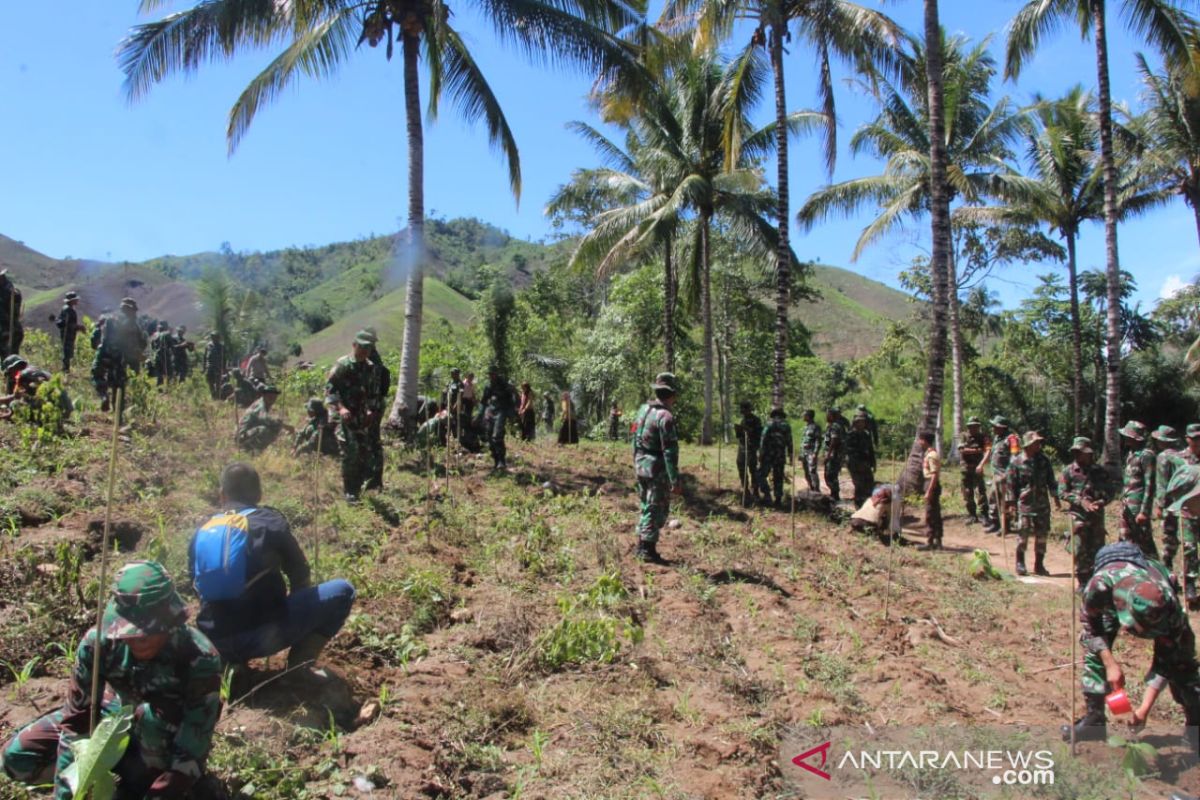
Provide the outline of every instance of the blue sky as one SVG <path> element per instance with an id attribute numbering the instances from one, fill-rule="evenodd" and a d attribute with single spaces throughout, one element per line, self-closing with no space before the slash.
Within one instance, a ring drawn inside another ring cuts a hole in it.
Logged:
<path id="1" fill-rule="evenodd" d="M 322 82 L 303 81 L 260 114 L 234 156 L 227 156 L 224 134 L 227 111 L 244 85 L 268 61 L 269 53 L 251 53 L 188 78 L 171 78 L 134 107 L 125 102 L 113 51 L 136 17 L 136 0 L 63 0 L 9 5 L 0 35 L 0 135 L 5 191 L 0 192 L 0 231 L 52 256 L 120 260 L 213 250 L 227 240 L 237 251 L 334 242 L 398 229 L 407 205 L 401 64 L 365 47 L 334 79 Z M 523 237 L 536 239 L 550 232 L 541 211 L 546 199 L 575 167 L 595 165 L 592 151 L 563 128 L 572 118 L 594 121 L 583 99 L 589 76 L 547 73 L 500 46 L 466 2 L 455 4 L 456 18 L 503 104 L 521 149 L 524 187 L 519 208 L 508 191 L 505 170 L 482 134 L 459 121 L 448 106 L 426 132 L 426 204 L 430 215 L 479 217 Z M 1165 288 L 1190 281 L 1200 269 L 1200 256 L 1192 214 L 1181 201 L 1120 228 L 1122 266 L 1138 278 L 1140 301 L 1149 306 Z M 854 265 L 848 260 L 865 218 L 833 222 L 804 235 L 793 228 L 793 243 L 801 257 L 849 267 L 890 285 L 928 237 L 924 224 L 871 249 Z M 1053 96 L 1076 82 L 1095 85 L 1094 49 L 1065 30 L 1029 65 L 1019 84 L 996 87 L 1023 104 L 1035 90 Z M 1021 5 L 1017 0 L 942 0 L 944 27 L 977 38 L 996 32 L 993 48 L 999 57 L 1006 22 Z M 842 84 L 839 94 L 841 152 L 834 180 L 873 173 L 879 165 L 849 156 L 844 147 L 854 129 L 875 114 L 870 102 Z M 1115 24 L 1110 53 L 1114 98 L 1134 103 L 1138 93 L 1132 40 Z M 815 139 L 792 146 L 790 188 L 794 206 L 825 180 Z M 801 49 L 787 58 L 788 101 L 794 109 L 814 102 L 813 60 Z M 990 282 L 1009 306 L 1033 287 L 1033 275 L 1013 268 Z M 1102 228 L 1087 227 L 1080 242 L 1081 268 L 1103 268 Z M 905 26 L 920 29 L 921 0 L 899 0 L 883 7 Z"/>

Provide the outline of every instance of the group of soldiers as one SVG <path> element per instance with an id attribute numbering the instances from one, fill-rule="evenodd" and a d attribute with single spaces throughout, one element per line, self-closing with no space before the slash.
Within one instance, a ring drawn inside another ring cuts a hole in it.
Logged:
<path id="1" fill-rule="evenodd" d="M 847 468 L 853 483 L 855 506 L 862 505 L 873 493 L 878 458 L 879 430 L 877 422 L 864 405 L 859 405 L 852 420 L 847 420 L 838 407 L 829 407 L 824 432 L 815 420 L 815 412 L 811 409 L 803 412 L 804 429 L 801 436 L 800 457 L 805 477 L 811 491 L 821 493 L 819 474 L 821 453 L 824 449 L 823 477 L 831 498 L 837 503 L 841 495 L 840 478 L 843 467 Z M 785 410 L 780 407 L 772 408 L 766 426 L 748 401 L 740 403 L 741 419 L 734 427 L 738 447 L 736 462 L 744 503 L 782 505 L 785 465 L 795 456 L 792 434 Z"/>

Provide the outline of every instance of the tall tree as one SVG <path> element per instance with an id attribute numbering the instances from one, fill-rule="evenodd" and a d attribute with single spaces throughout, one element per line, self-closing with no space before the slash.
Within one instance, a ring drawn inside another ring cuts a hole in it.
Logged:
<path id="1" fill-rule="evenodd" d="M 1117 232 L 1119 211 L 1117 162 L 1113 138 L 1113 123 L 1107 36 L 1107 13 L 1109 0 L 1029 0 L 1011 22 L 1006 55 L 1006 75 L 1014 80 L 1047 35 L 1074 18 L 1083 37 L 1093 36 L 1096 55 L 1099 131 L 1103 182 L 1107 291 L 1108 296 L 1106 342 L 1106 411 L 1103 462 L 1114 473 L 1118 467 L 1120 448 L 1119 436 L 1120 420 L 1120 273 Z M 1167 0 L 1112 0 L 1121 8 L 1127 25 L 1134 34 L 1151 42 L 1173 63 L 1190 63 L 1189 35 L 1194 24 L 1178 3 Z"/>
<path id="2" fill-rule="evenodd" d="M 186 10 L 135 27 L 119 46 L 118 59 L 126 77 L 125 90 L 130 99 L 140 98 L 155 84 L 175 72 L 192 73 L 204 62 L 228 60 L 241 50 L 284 44 L 282 50 L 244 90 L 230 111 L 226 138 L 232 153 L 260 108 L 279 96 L 300 74 L 317 79 L 331 76 L 360 44 L 381 45 L 390 61 L 398 38 L 402 55 L 405 118 L 408 150 L 408 231 L 397 258 L 407 272 L 405 323 L 398 388 L 388 421 L 399 424 L 403 410 L 416 411 L 425 265 L 423 127 L 421 116 L 419 65 L 423 56 L 429 75 L 429 113 L 435 118 L 444 91 L 467 122 L 484 121 L 490 143 L 500 151 L 508 166 L 510 189 L 519 199 L 521 175 L 517 145 L 498 101 L 464 40 L 451 24 L 451 12 L 444 0 L 306 0 L 302 2 L 274 2 L 270 0 L 206 0 Z M 640 82 L 633 47 L 620 39 L 617 32 L 642 23 L 638 7 L 613 0 L 488 0 L 477 4 L 479 15 L 491 25 L 500 40 L 517 46 L 536 61 L 555 66 L 574 65 L 592 73 L 620 73 L 635 84 Z M 140 0 L 140 10 L 147 14 L 168 5 L 168 0 Z"/>
<path id="3" fill-rule="evenodd" d="M 806 229 L 835 214 L 852 215 L 866 208 L 878 209 L 878 216 L 862 231 L 851 258 L 856 260 L 864 249 L 900 225 L 905 217 L 923 217 L 931 208 L 929 114 L 926 45 L 915 39 L 899 58 L 898 81 L 880 79 L 878 96 L 881 110 L 876 119 L 857 130 L 850 142 L 852 154 L 866 152 L 886 162 L 882 174 L 853 179 L 822 188 L 810 196 L 797 214 L 800 225 Z M 1021 119 L 1007 97 L 992 101 L 989 88 L 997 67 L 988 52 L 988 39 L 970 48 L 965 37 L 947 38 L 941 33 L 945 92 L 950 99 L 945 140 L 948 175 L 948 202 L 980 203 L 997 174 L 1011 171 L 1012 144 L 1020 135 Z M 962 371 L 963 343 L 959 320 L 959 280 L 953 250 L 947 260 L 948 320 L 952 357 L 954 442 L 963 427 Z"/>
<path id="4" fill-rule="evenodd" d="M 694 28 L 696 47 L 709 48 L 730 34 L 736 21 L 749 20 L 754 26 L 751 43 L 766 48 L 773 78 L 775 117 L 777 183 L 775 275 L 776 307 L 776 328 L 772 382 L 772 404 L 782 406 L 784 398 L 785 366 L 789 351 L 789 314 L 794 280 L 789 239 L 790 212 L 788 188 L 789 161 L 786 120 L 788 116 L 784 70 L 785 42 L 793 40 L 793 31 L 806 47 L 816 55 L 819 106 L 824 116 L 824 152 L 826 169 L 831 175 L 836 159 L 836 114 L 832 66 L 835 58 L 867 73 L 890 66 L 893 53 L 901 38 L 901 28 L 886 15 L 845 0 L 668 0 L 661 18 L 669 29 Z"/>
<path id="5" fill-rule="evenodd" d="M 1198 236 L 1200 238 L 1200 69 L 1195 62 L 1165 67 L 1163 73 L 1155 73 L 1142 53 L 1137 58 L 1144 86 L 1143 99 L 1145 106 L 1144 119 L 1149 139 L 1146 158 L 1148 168 L 1158 172 L 1166 190 L 1181 196 L 1193 212 Z M 1193 51 L 1200 47 L 1200 42 L 1193 41 Z"/>

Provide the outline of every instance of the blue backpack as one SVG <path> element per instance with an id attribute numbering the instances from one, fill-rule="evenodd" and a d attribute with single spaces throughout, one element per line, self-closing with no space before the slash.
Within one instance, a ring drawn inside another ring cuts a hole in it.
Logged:
<path id="1" fill-rule="evenodd" d="M 249 526 L 248 516 L 256 509 L 251 508 L 241 511 L 233 511 L 213 516 L 197 532 L 193 541 L 193 584 L 202 602 L 229 600 L 239 598 L 253 581 L 248 575 Z"/>

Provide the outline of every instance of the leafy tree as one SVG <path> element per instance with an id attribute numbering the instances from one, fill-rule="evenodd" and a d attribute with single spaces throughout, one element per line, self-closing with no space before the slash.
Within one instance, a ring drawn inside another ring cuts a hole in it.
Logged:
<path id="1" fill-rule="evenodd" d="M 1191 41 L 1192 61 L 1174 66 L 1165 65 L 1163 73 L 1155 73 L 1142 53 L 1136 55 L 1144 86 L 1143 99 L 1145 106 L 1144 118 L 1149 141 L 1146 156 L 1148 169 L 1157 171 L 1166 191 L 1181 196 L 1193 212 L 1199 238 L 1200 234 L 1200 70 L 1196 61 L 1200 44 L 1194 36 Z"/>
<path id="2" fill-rule="evenodd" d="M 1117 227 L 1120 215 L 1118 162 L 1113 131 L 1113 116 L 1108 59 L 1107 12 L 1110 5 L 1119 5 L 1130 30 L 1153 44 L 1173 63 L 1191 63 L 1189 41 L 1195 22 L 1171 0 L 1081 0 L 1028 0 L 1010 24 L 1006 56 L 1006 75 L 1015 79 L 1046 36 L 1071 21 L 1077 22 L 1082 37 L 1093 36 L 1096 53 L 1099 135 L 1103 185 L 1107 291 L 1106 374 L 1106 393 L 1107 411 L 1104 440 L 1104 463 L 1115 473 L 1119 462 L 1120 392 L 1120 269 L 1117 236 Z"/>
<path id="3" fill-rule="evenodd" d="M 451 23 L 450 7 L 442 0 L 311 0 L 284 3 L 265 0 L 206 0 L 190 8 L 135 27 L 119 47 L 118 58 L 126 77 L 126 94 L 136 99 L 173 72 L 192 72 L 207 61 L 227 60 L 240 50 L 285 43 L 283 49 L 245 89 L 230 111 L 227 136 L 231 151 L 245 133 L 260 107 L 277 98 L 299 75 L 327 78 L 364 42 L 373 48 L 381 44 L 389 61 L 398 38 L 402 55 L 408 161 L 408 229 L 398 260 L 407 276 L 404 334 L 398 388 L 389 421 L 398 423 L 403 409 L 416 409 L 425 267 L 423 125 L 421 118 L 419 65 L 423 56 L 429 74 L 429 115 L 436 116 L 444 90 L 467 122 L 484 121 L 490 143 L 500 151 L 508 166 L 510 189 L 519 198 L 521 175 L 517 144 L 500 105 L 463 38 Z M 641 23 L 637 8 L 614 0 L 489 0 L 476 7 L 501 40 L 514 45 L 542 64 L 578 66 L 591 73 L 621 73 L 625 80 L 638 81 L 632 47 L 616 36 L 621 29 Z M 168 4 L 165 0 L 141 0 L 140 10 L 150 13 Z"/>

